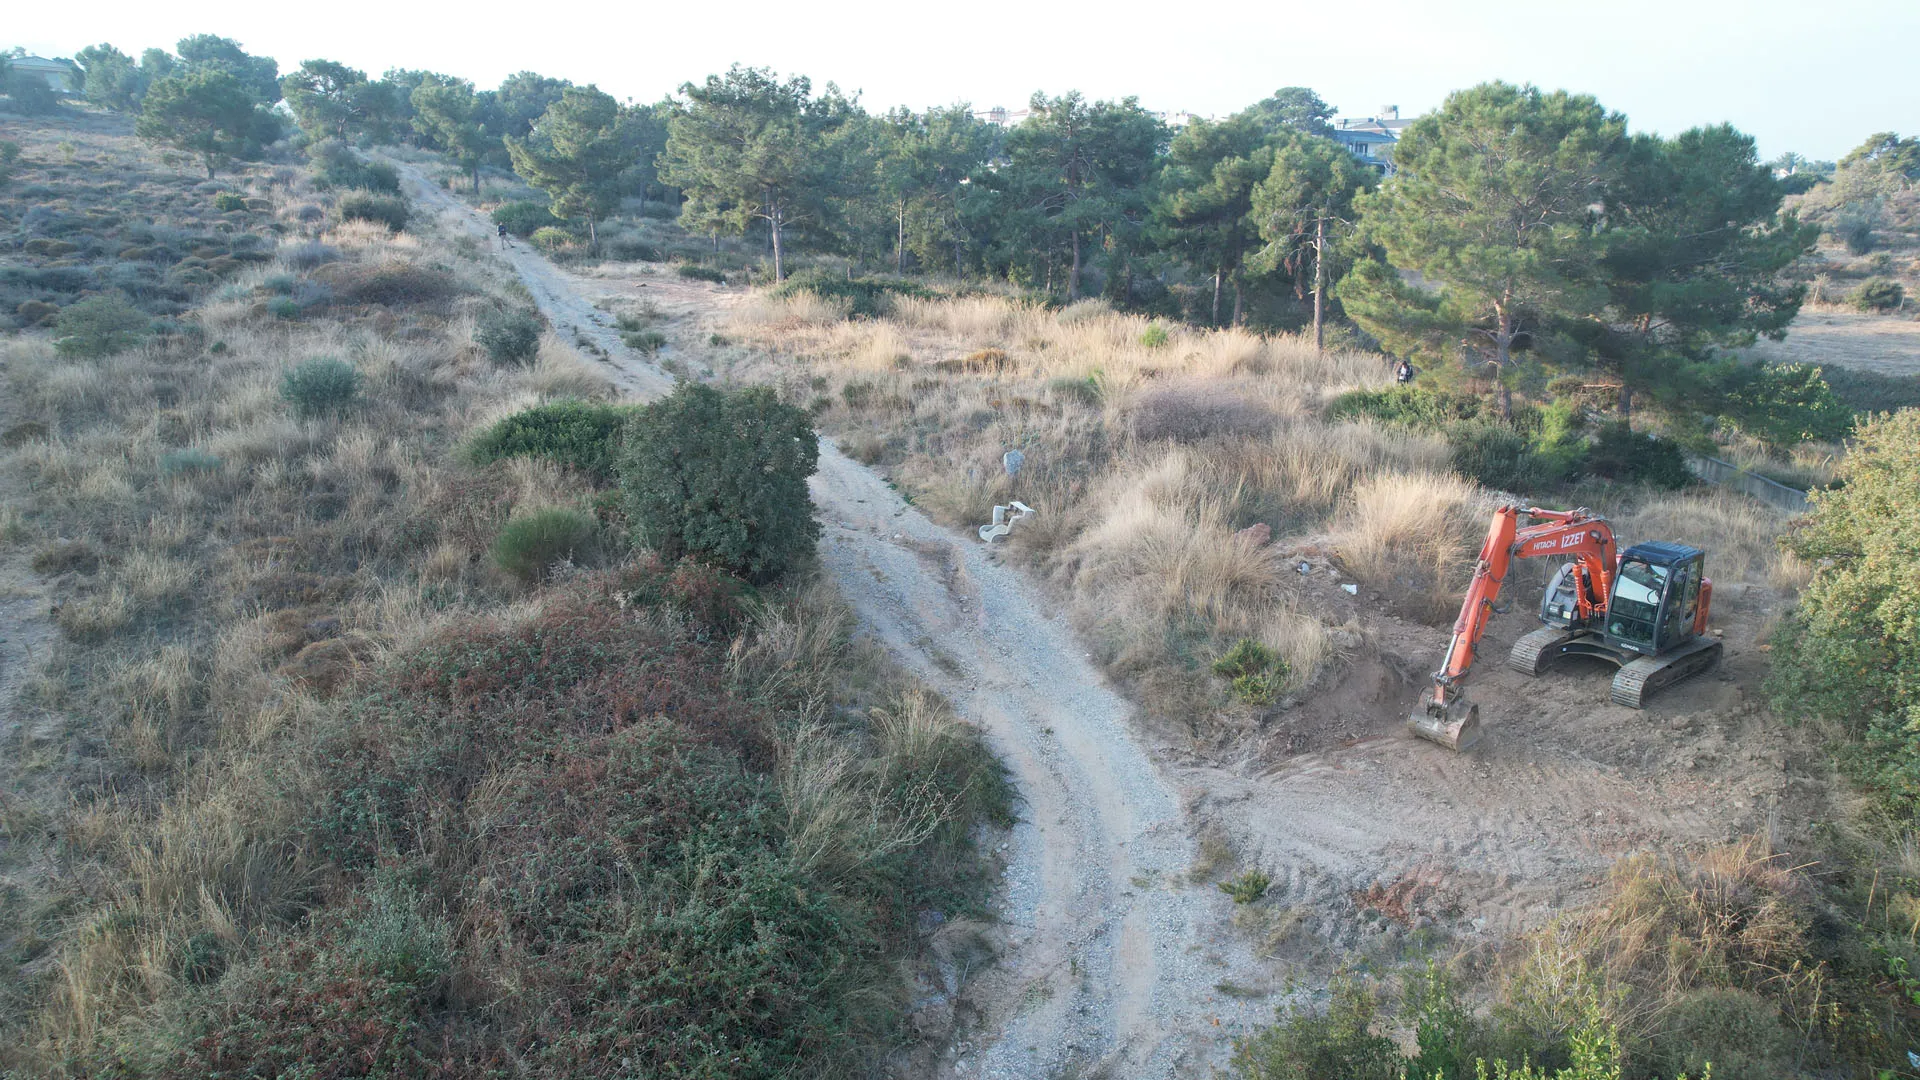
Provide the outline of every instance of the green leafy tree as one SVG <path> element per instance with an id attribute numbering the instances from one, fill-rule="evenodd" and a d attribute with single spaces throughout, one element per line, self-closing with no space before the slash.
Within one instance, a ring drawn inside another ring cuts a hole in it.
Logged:
<path id="1" fill-rule="evenodd" d="M 1232 321 L 1239 324 L 1244 310 L 1240 272 L 1261 236 L 1253 215 L 1255 189 L 1271 172 L 1275 154 L 1261 125 L 1250 119 L 1237 117 L 1216 124 L 1197 119 L 1172 138 L 1152 208 L 1156 234 L 1161 246 L 1212 277 L 1211 322 L 1219 326 L 1223 283 L 1231 282 L 1234 295 Z"/>
<path id="2" fill-rule="evenodd" d="M 1112 242 L 1124 252 L 1146 221 L 1148 200 L 1168 135 L 1165 125 L 1130 97 L 1118 102 L 1089 102 L 1076 91 L 1055 99 L 1036 93 L 1030 103 L 1030 118 L 1007 134 L 1005 149 L 1006 167 L 995 174 L 1003 201 L 993 212 L 1006 214 L 1010 228 L 1002 232 L 1009 245 L 1043 259 L 1049 272 L 1061 254 L 1067 255 L 1066 294 L 1070 300 L 1081 296 L 1081 277 L 1089 249 L 1104 249 Z"/>
<path id="3" fill-rule="evenodd" d="M 1864 423 L 1838 472 L 1842 483 L 1812 494 L 1812 511 L 1785 537 L 1784 546 L 1817 567 L 1797 606 L 1773 638 L 1775 663 L 1768 685 L 1784 715 L 1810 715 L 1843 725 L 1863 742 L 1852 764 L 1904 822 L 1920 811 L 1920 570 L 1920 410 L 1909 409 Z"/>
<path id="4" fill-rule="evenodd" d="M 1618 410 L 1630 417 L 1636 390 L 1644 389 L 1677 408 L 1710 391 L 1722 350 L 1745 348 L 1762 336 L 1779 341 L 1801 306 L 1806 287 L 1781 282 L 1779 272 L 1811 247 L 1819 231 L 1780 211 L 1783 192 L 1771 169 L 1759 162 L 1752 138 L 1724 125 L 1689 130 L 1669 140 L 1649 134 L 1632 137 L 1606 192 L 1600 269 L 1609 295 L 1604 317 L 1584 325 L 1600 367 L 1619 382 Z"/>
<path id="5" fill-rule="evenodd" d="M 805 482 L 817 465 L 818 443 L 804 410 L 782 403 L 770 387 L 727 390 L 685 381 L 668 397 L 638 409 L 625 429 L 620 469 L 622 487 L 636 542 L 672 560 L 691 555 L 760 582 L 775 577 L 812 553 L 819 532 Z"/>
<path id="6" fill-rule="evenodd" d="M 505 139 L 515 172 L 532 185 L 548 193 L 555 216 L 584 218 L 588 224 L 590 247 L 597 252 L 597 222 L 617 208 L 620 196 L 619 177 L 626 165 L 617 131 L 620 109 L 615 99 L 592 86 L 581 88 L 569 87 L 542 115 L 527 137 Z"/>
<path id="7" fill-rule="evenodd" d="M 256 104 L 270 106 L 281 99 L 278 65 L 273 58 L 248 54 L 239 43 L 231 39 L 208 34 L 201 34 L 181 39 L 175 46 L 181 65 L 191 69 L 215 69 L 229 72 Z"/>
<path id="8" fill-rule="evenodd" d="M 482 112 L 481 103 L 469 82 L 454 80 L 423 83 L 412 91 L 413 128 L 432 140 L 470 174 L 475 195 L 480 193 L 480 168 L 490 154 L 496 152 L 502 145 L 501 138 L 488 130 Z"/>
<path id="9" fill-rule="evenodd" d="M 315 139 L 324 135 L 344 139 L 355 133 L 366 133 L 378 140 L 391 134 L 396 116 L 395 88 L 387 83 L 370 81 L 364 73 L 333 61 L 308 60 L 281 81 L 282 93 L 303 131 Z"/>
<path id="10" fill-rule="evenodd" d="M 1880 132 L 1872 135 L 1840 160 L 1838 169 L 1872 176 L 1889 186 L 1905 191 L 1920 181 L 1920 137 L 1901 137 L 1892 132 Z"/>
<path id="11" fill-rule="evenodd" d="M 808 78 L 795 76 L 782 82 L 772 70 L 733 66 L 725 76 L 709 76 L 704 84 L 683 84 L 684 107 L 671 119 L 661 165 L 661 180 L 680 188 L 688 199 L 682 214 L 690 228 L 710 230 L 723 227 L 742 233 L 756 220 L 768 226 L 776 280 L 785 280 L 785 245 L 790 228 L 822 227 L 835 211 L 831 204 L 844 179 L 833 153 L 833 139 L 853 116 L 854 106 L 833 87 L 816 98 Z"/>
<path id="12" fill-rule="evenodd" d="M 1324 300 L 1330 274 L 1326 259 L 1337 243 L 1351 232 L 1355 220 L 1354 199 L 1374 186 L 1375 172 L 1357 162 L 1347 150 L 1329 139 L 1287 131 L 1275 139 L 1269 170 L 1253 190 L 1249 218 L 1265 245 L 1251 257 L 1255 268 L 1265 271 L 1286 271 L 1295 280 L 1296 296 L 1310 280 L 1316 350 L 1324 348 Z"/>
<path id="13" fill-rule="evenodd" d="M 211 179 L 232 158 L 244 153 L 254 130 L 255 99 L 232 73 L 220 68 L 198 68 L 154 82 L 145 97 L 135 131 L 139 136 L 198 156 Z"/>
<path id="14" fill-rule="evenodd" d="M 903 273 L 909 249 L 930 264 L 936 251 L 959 238 L 957 204 L 961 186 L 989 159 L 994 139 L 989 126 L 975 119 L 966 105 L 915 113 L 903 108 L 892 111 L 877 122 L 876 178 L 879 191 L 886 201 L 894 223 L 893 251 L 896 273 Z"/>
<path id="15" fill-rule="evenodd" d="M 80 90 L 89 103 L 117 112 L 136 112 L 149 84 L 154 76 L 152 71 L 144 69 L 131 57 L 108 44 L 102 43 L 79 50 L 73 58 L 83 71 Z"/>
<path id="16" fill-rule="evenodd" d="M 1291 130 L 1310 135 L 1328 135 L 1333 129 L 1330 119 L 1337 112 L 1308 87 L 1284 87 L 1239 114 L 1259 124 L 1269 133 Z"/>
<path id="17" fill-rule="evenodd" d="M 1493 82 L 1451 94 L 1440 109 L 1410 124 L 1394 151 L 1399 173 L 1355 203 L 1365 220 L 1366 237 L 1385 251 L 1386 263 L 1364 262 L 1342 282 L 1338 293 L 1349 315 L 1400 355 L 1445 359 L 1457 351 L 1473 366 L 1489 368 L 1499 381 L 1501 415 L 1511 415 L 1510 379 L 1520 351 L 1545 352 L 1557 345 L 1567 323 L 1596 316 L 1607 300 L 1598 275 L 1600 248 L 1593 211 L 1625 143 L 1625 121 L 1586 96 Z M 1420 284 L 1396 271 L 1417 271 Z"/>
<path id="18" fill-rule="evenodd" d="M 484 117 L 490 132 L 497 137 L 525 138 L 545 113 L 562 99 L 566 90 L 574 87 L 569 81 L 539 75 L 528 70 L 510 76 L 489 96 L 482 96 Z"/>

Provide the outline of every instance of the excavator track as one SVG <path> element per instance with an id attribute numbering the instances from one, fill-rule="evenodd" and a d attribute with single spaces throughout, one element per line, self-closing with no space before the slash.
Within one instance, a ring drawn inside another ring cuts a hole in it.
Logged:
<path id="1" fill-rule="evenodd" d="M 1538 676 L 1556 659 L 1562 655 L 1562 647 L 1580 636 L 1579 633 L 1551 627 L 1545 627 L 1522 636 L 1516 641 L 1510 651 L 1507 662 L 1509 667 L 1530 676 Z"/>
<path id="2" fill-rule="evenodd" d="M 1610 697 L 1613 703 L 1640 710 L 1648 698 L 1675 682 L 1713 667 L 1721 659 L 1724 644 L 1717 639 L 1698 638 L 1689 644 L 1662 656 L 1638 658 L 1622 666 L 1612 682 Z"/>

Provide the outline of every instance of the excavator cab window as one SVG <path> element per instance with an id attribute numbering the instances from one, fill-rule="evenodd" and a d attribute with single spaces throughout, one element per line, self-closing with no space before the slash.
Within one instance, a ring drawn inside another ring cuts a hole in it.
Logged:
<path id="1" fill-rule="evenodd" d="M 1612 636 L 1650 651 L 1655 648 L 1662 600 L 1666 595 L 1671 568 L 1636 559 L 1627 559 L 1622 562 L 1608 611 L 1607 633 Z"/>

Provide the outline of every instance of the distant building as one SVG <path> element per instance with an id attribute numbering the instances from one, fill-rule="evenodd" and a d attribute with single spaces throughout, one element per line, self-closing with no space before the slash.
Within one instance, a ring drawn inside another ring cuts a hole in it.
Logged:
<path id="1" fill-rule="evenodd" d="M 36 56 L 9 57 L 9 65 L 12 72 L 26 74 L 40 78 L 49 88 L 58 92 L 70 92 L 76 89 L 75 83 L 78 70 L 70 61 L 49 59 Z"/>
<path id="2" fill-rule="evenodd" d="M 1345 147 L 1364 164 L 1377 169 L 1388 176 L 1393 172 L 1392 153 L 1401 130 L 1412 123 L 1412 119 L 1401 119 L 1399 106 L 1384 106 L 1379 116 L 1362 118 L 1345 118 L 1338 121 L 1330 136 Z"/>

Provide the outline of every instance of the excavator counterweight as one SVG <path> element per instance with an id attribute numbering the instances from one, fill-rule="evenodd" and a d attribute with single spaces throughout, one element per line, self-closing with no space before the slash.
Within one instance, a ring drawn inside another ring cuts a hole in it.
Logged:
<path id="1" fill-rule="evenodd" d="M 1545 627 L 1519 639 L 1508 656 L 1509 666 L 1536 677 L 1561 656 L 1580 655 L 1605 660 L 1619 668 L 1611 693 L 1612 701 L 1638 709 L 1654 691 L 1718 663 L 1723 645 L 1706 635 L 1712 583 L 1704 576 L 1704 551 L 1679 544 L 1651 541 L 1618 553 L 1610 525 L 1584 508 L 1561 511 L 1503 506 L 1495 512 L 1457 619 L 1442 668 L 1409 721 L 1410 733 L 1456 751 L 1471 747 L 1481 735 L 1478 706 L 1467 698 L 1462 683 L 1476 659 L 1477 649 L 1516 559 L 1554 556 L 1568 558 L 1546 589 L 1539 616 Z"/>

